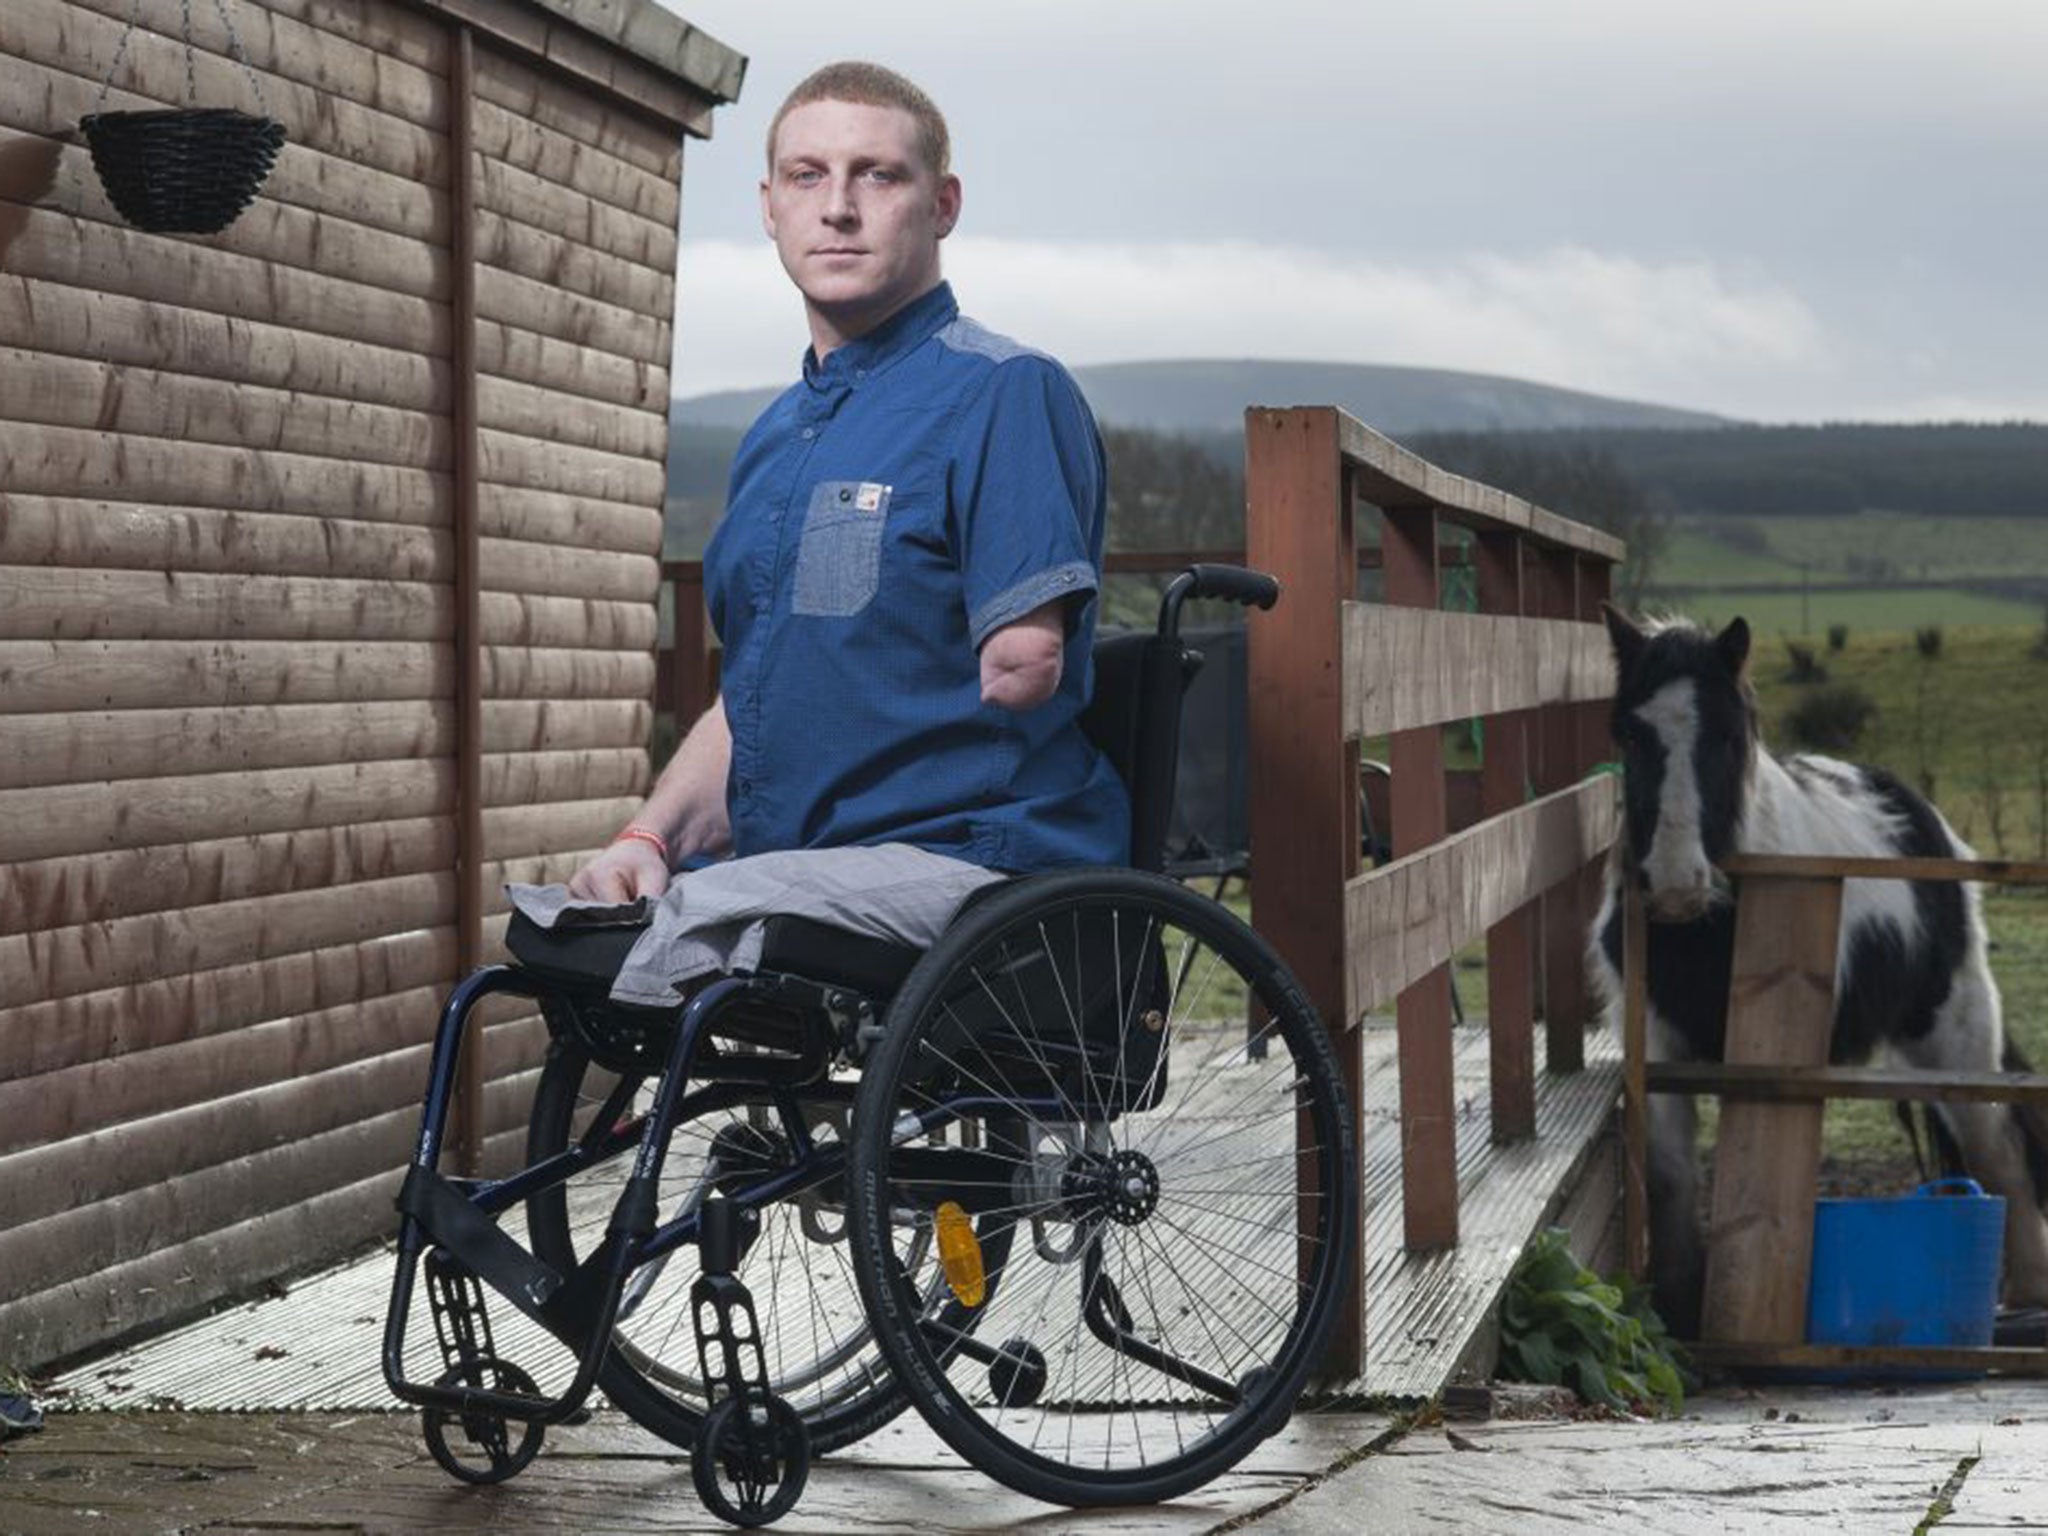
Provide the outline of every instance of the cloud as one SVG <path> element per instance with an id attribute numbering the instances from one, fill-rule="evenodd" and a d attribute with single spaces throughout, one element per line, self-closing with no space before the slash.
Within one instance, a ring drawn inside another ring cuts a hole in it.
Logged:
<path id="1" fill-rule="evenodd" d="M 1523 255 L 1480 251 L 1423 267 L 1255 242 L 1067 243 L 960 237 L 947 247 L 948 270 L 971 314 L 1075 364 L 1183 357 L 1266 357 L 1414 365 L 1495 373 L 1599 392 L 1755 415 L 1770 413 L 1758 392 L 1780 399 L 1835 372 L 1821 325 L 1800 297 L 1759 277 L 1727 273 L 1708 261 L 1649 262 L 1570 246 Z M 804 341 L 796 299 L 767 246 L 713 241 L 685 245 L 679 296 L 677 393 L 787 380 Z"/>

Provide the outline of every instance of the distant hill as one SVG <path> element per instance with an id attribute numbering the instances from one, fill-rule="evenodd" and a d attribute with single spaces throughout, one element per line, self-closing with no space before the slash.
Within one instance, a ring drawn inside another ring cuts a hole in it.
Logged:
<path id="1" fill-rule="evenodd" d="M 1379 430 L 1396 436 L 1428 431 L 1478 432 L 1570 429 L 1711 428 L 1727 424 L 1726 418 L 1490 375 L 1418 368 L 1251 359 L 1138 362 L 1076 368 L 1076 378 L 1103 424 L 1189 434 L 1240 430 L 1247 405 L 1335 404 Z M 671 417 L 677 426 L 743 430 L 780 390 L 768 388 L 721 392 L 676 400 Z"/>

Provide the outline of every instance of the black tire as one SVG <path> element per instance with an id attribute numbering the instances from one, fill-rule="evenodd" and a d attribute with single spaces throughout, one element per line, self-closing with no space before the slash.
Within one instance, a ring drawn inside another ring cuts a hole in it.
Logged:
<path id="1" fill-rule="evenodd" d="M 899 992 L 856 1099 L 851 1215 L 859 1283 L 886 1357 L 933 1429 L 975 1467 L 1030 1497 L 1071 1505 L 1149 1503 L 1175 1497 L 1218 1477 L 1284 1423 L 1335 1322 L 1340 1286 L 1358 1244 L 1353 1127 L 1334 1053 L 1314 1012 L 1274 951 L 1223 907 L 1157 875 L 1101 869 L 1023 880 L 966 912 L 920 963 Z M 979 1185 L 984 1237 L 999 1210 L 1015 1234 L 975 1323 L 979 1341 L 1004 1340 L 1002 1359 L 949 1349 L 903 1276 L 904 1209 L 954 1197 L 965 1202 Z M 935 1139 L 974 1142 L 943 1127 L 1000 1113 L 1028 1154 L 998 1162 L 942 1154 Z M 1246 1022 L 1252 1002 L 1266 1021 L 1254 1034 Z"/>
<path id="2" fill-rule="evenodd" d="M 518 1422 L 487 1413 L 460 1413 L 430 1406 L 422 1410 L 422 1435 L 433 1459 L 452 1476 L 468 1484 L 489 1485 L 507 1481 L 530 1464 L 542 1447 L 545 1430 L 540 1422 Z M 536 1384 L 519 1368 L 487 1356 L 448 1369 L 436 1382 L 439 1387 L 461 1386 L 538 1396 Z"/>
<path id="3" fill-rule="evenodd" d="M 860 1308 L 843 1215 L 814 1201 L 809 1214 L 793 1199 L 764 1210 L 761 1232 L 738 1266 L 755 1299 L 772 1391 L 792 1404 L 804 1420 L 812 1451 L 823 1454 L 863 1438 L 901 1413 L 908 1402 L 886 1369 Z M 599 1381 L 608 1397 L 644 1428 L 679 1446 L 693 1445 L 706 1407 L 688 1298 L 699 1269 L 695 1247 L 686 1245 L 628 1277 L 625 1302 Z M 663 1170 L 661 1220 L 673 1219 L 708 1183 L 744 1183 L 750 1167 L 770 1165 L 777 1156 L 777 1115 L 764 1105 L 742 1106 L 677 1126 Z M 529 1237 L 536 1255 L 564 1274 L 595 1248 L 633 1159 L 630 1149 L 527 1201 Z M 553 1155 L 579 1136 L 621 1080 L 565 1036 L 551 1043 L 536 1093 L 527 1140 L 528 1165 Z M 653 1093 L 651 1081 L 632 1094 L 633 1108 L 644 1111 Z M 709 1164 L 715 1143 L 724 1162 L 715 1174 Z M 799 1293 L 803 1306 L 787 1305 Z"/>

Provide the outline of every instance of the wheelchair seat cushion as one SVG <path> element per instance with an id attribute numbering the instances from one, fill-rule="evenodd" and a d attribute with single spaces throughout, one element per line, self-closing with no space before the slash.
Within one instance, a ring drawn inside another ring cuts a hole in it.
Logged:
<path id="1" fill-rule="evenodd" d="M 851 989 L 873 998 L 888 997 L 968 897 L 1005 881 L 1000 873 L 902 845 L 842 849 L 789 851 L 737 859 L 688 873 L 655 905 L 647 923 L 588 926 L 559 922 L 560 888 L 507 886 L 516 912 L 506 945 L 527 969 L 574 988 L 603 988 L 614 1002 L 665 1009 L 681 1001 L 695 977 L 722 970 L 738 974 L 777 971 Z"/>
<path id="2" fill-rule="evenodd" d="M 607 991 L 632 948 L 646 930 L 646 924 L 544 929 L 523 912 L 514 909 L 505 934 L 506 948 L 523 967 L 551 980 L 577 988 Z"/>

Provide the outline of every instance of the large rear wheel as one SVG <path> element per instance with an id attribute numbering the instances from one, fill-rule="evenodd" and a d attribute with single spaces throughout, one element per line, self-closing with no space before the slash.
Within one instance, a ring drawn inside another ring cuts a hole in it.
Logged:
<path id="1" fill-rule="evenodd" d="M 1353 1130 L 1335 1058 L 1320 1023 L 1275 952 L 1227 910 L 1164 878 L 1129 871 L 1088 871 L 1026 879 L 971 908 L 926 956 L 900 991 L 856 1097 L 851 1219 L 859 1284 L 888 1362 L 935 1430 L 974 1465 L 1028 1496 L 1074 1505 L 1162 1501 L 1213 1480 L 1285 1422 L 1328 1335 L 1357 1238 Z M 934 1314 L 932 1291 L 915 1280 L 928 1247 L 938 1247 L 954 1306 L 970 1306 L 976 1323 L 968 1340 Z M 979 1247 L 960 1238 L 947 1208 L 972 1213 Z"/>

